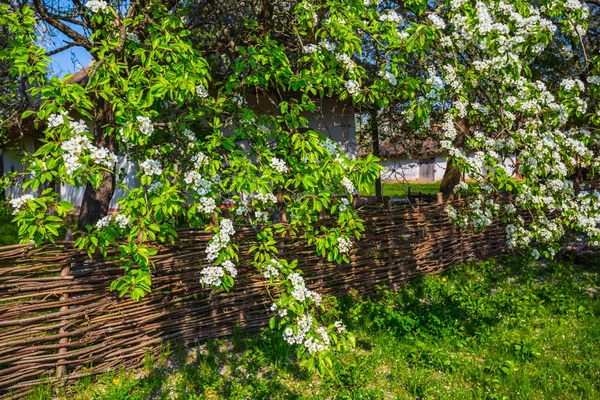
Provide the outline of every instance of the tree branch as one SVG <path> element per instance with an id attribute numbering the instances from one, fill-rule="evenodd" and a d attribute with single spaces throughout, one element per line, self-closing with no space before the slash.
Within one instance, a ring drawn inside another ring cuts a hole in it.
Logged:
<path id="1" fill-rule="evenodd" d="M 35 6 L 37 11 L 40 15 L 43 20 L 67 36 L 71 39 L 78 45 L 83 47 L 88 50 L 92 50 L 92 45 L 88 39 L 74 30 L 64 23 L 59 20 L 59 17 L 49 13 L 45 6 L 41 0 L 32 0 Z"/>
<path id="2" fill-rule="evenodd" d="M 72 47 L 78 46 L 78 44 L 74 42 L 68 42 L 67 44 L 58 48 L 48 52 L 47 55 L 47 56 L 51 56 L 59 53 L 68 49 Z"/>

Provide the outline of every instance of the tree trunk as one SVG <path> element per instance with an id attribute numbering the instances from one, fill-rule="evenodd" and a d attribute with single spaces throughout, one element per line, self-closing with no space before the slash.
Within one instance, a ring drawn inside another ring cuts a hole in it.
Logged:
<path id="1" fill-rule="evenodd" d="M 455 159 L 451 156 L 447 158 L 447 164 L 446 168 L 440 187 L 440 191 L 443 196 L 443 201 L 453 200 L 454 196 L 454 189 L 461 179 L 461 175 L 460 171 L 457 167 L 453 165 L 453 159 Z"/>
<path id="2" fill-rule="evenodd" d="M 98 188 L 94 188 L 90 183 L 87 184 L 81 206 L 78 223 L 78 228 L 83 231 L 87 230 L 86 225 L 93 225 L 100 219 L 108 214 L 110 202 L 114 194 L 115 188 L 115 176 L 114 171 L 106 172 L 102 172 L 102 183 Z M 118 145 L 115 134 L 105 135 L 105 127 L 108 125 L 114 125 L 115 119 L 111 104 L 103 99 L 98 99 L 98 112 L 94 122 L 94 145 L 98 147 L 102 147 L 116 154 L 118 150 Z"/>
<path id="3" fill-rule="evenodd" d="M 461 172 L 453 163 L 455 157 L 449 156 L 447 159 L 447 165 L 440 187 L 440 191 L 443 195 L 443 201 L 449 201 L 454 199 L 454 189 L 461 180 Z M 469 131 L 469 122 L 463 119 L 459 119 L 456 123 L 459 131 L 456 142 L 456 147 L 462 147 L 464 143 L 464 133 Z"/>
<path id="4" fill-rule="evenodd" d="M 377 117 L 377 110 L 373 109 L 370 113 L 370 120 L 372 136 L 372 152 L 374 156 L 379 157 L 380 155 L 378 120 Z M 379 175 L 375 182 L 375 192 L 377 199 L 382 199 L 382 187 L 381 176 Z"/>
<path id="5" fill-rule="evenodd" d="M 0 176 L 4 177 L 4 170 L 3 159 L 4 155 L 3 153 L 3 149 L 0 149 Z M 5 198 L 5 192 L 4 188 L 1 188 L 0 195 L 0 200 L 4 200 Z"/>

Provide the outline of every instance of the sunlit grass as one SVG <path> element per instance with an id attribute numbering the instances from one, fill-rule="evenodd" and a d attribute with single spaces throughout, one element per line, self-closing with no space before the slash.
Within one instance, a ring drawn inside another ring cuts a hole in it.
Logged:
<path id="1" fill-rule="evenodd" d="M 14 216 L 10 215 L 0 215 L 0 246 L 9 245 L 19 243 L 18 236 L 18 227 L 16 223 L 11 222 Z"/>
<path id="2" fill-rule="evenodd" d="M 411 195 L 432 195 L 439 192 L 440 182 L 435 183 L 383 183 L 382 185 L 383 195 L 391 197 L 403 197 L 408 195 L 409 191 Z M 362 192 L 359 194 L 366 196 L 375 196 L 375 188 L 374 186 Z"/>
<path id="3" fill-rule="evenodd" d="M 235 336 L 231 339 L 214 341 L 190 351 L 172 351 L 158 360 L 148 356 L 145 369 L 130 372 L 118 371 L 92 379 L 81 380 L 70 394 L 63 393 L 59 398 L 70 399 L 321 399 L 325 398 L 346 399 L 595 399 L 600 398 L 600 271 L 598 256 L 593 255 L 578 264 L 550 262 L 532 264 L 512 258 L 462 266 L 440 276 L 428 276 L 415 281 L 396 293 L 384 290 L 374 299 L 348 298 L 341 301 L 342 317 L 350 330 L 358 337 L 355 351 L 334 356 L 333 375 L 321 377 L 303 370 L 284 350 L 286 346 L 274 336 Z"/>

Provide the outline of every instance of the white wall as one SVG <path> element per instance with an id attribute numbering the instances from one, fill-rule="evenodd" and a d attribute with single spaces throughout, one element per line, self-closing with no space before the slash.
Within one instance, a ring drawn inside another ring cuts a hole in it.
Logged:
<path id="1" fill-rule="evenodd" d="M 421 174 L 420 172 L 421 166 L 421 162 L 418 160 L 405 160 L 385 161 L 385 160 L 380 163 L 386 170 L 380 175 L 383 182 L 393 183 L 394 182 L 410 182 L 419 183 Z M 443 178 L 447 165 L 446 157 L 436 157 L 434 164 L 434 182 L 441 182 Z M 504 162 L 506 169 L 510 171 L 514 168 L 515 158 L 514 156 L 511 158 L 507 158 Z M 481 175 L 485 176 L 487 173 L 482 163 L 481 170 Z M 476 179 L 480 176 L 470 176 L 466 179 Z"/>
<path id="2" fill-rule="evenodd" d="M 324 99 L 321 108 L 321 115 L 309 121 L 309 128 L 322 133 L 338 143 L 348 158 L 356 158 L 356 136 L 355 113 L 353 107 L 347 104 L 339 102 L 333 99 Z"/>
<path id="3" fill-rule="evenodd" d="M 380 163 L 386 169 L 381 175 L 382 182 L 418 182 L 420 166 L 418 160 L 411 160 L 389 161 L 385 160 Z"/>
<path id="4" fill-rule="evenodd" d="M 7 174 L 12 171 L 17 172 L 23 172 L 23 167 L 20 161 L 24 154 L 25 153 L 34 153 L 36 150 L 35 140 L 29 136 L 24 136 L 18 144 L 19 148 L 7 150 L 2 150 L 2 159 L 4 172 Z M 25 177 L 21 173 L 18 177 L 17 183 L 6 188 L 6 198 L 18 197 L 26 193 L 25 192 L 22 187 L 22 183 Z M 29 190 L 26 192 L 34 194 L 40 192 L 40 190 L 34 191 Z"/>
<path id="5" fill-rule="evenodd" d="M 319 116 L 309 121 L 309 128 L 320 132 L 337 142 L 348 157 L 352 158 L 356 157 L 356 131 L 354 115 L 354 110 L 350 105 L 331 99 L 323 99 Z M 118 170 L 124 169 L 124 178 L 120 181 L 130 189 L 139 187 L 140 181 L 135 177 L 136 171 L 134 164 L 119 156 Z M 76 207 L 80 207 L 84 193 L 85 188 L 76 188 L 70 185 L 62 184 L 60 190 L 61 198 L 70 202 Z M 10 158 L 4 155 L 4 171 L 10 171 L 12 166 L 15 170 L 22 171 L 22 166 L 19 162 L 20 156 Z M 110 212 L 116 212 L 119 208 L 117 201 L 126 194 L 126 190 L 117 188 L 110 204 Z M 32 138 L 23 138 L 23 146 L 29 146 L 27 150 L 31 152 L 35 150 Z M 262 112 L 269 112 L 271 107 L 269 101 L 265 100 L 258 105 Z M 8 197 L 15 197 L 21 195 L 17 187 L 7 192 Z M 233 132 L 225 130 L 225 135 Z"/>

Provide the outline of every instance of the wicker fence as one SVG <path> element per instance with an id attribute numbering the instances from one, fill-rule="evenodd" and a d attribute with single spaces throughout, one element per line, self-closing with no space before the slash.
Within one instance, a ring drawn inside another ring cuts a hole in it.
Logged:
<path id="1" fill-rule="evenodd" d="M 156 265 L 153 281 L 153 292 L 140 303 L 119 297 L 107 290 L 110 282 L 123 274 L 115 262 L 89 259 L 73 250 L 71 242 L 37 248 L 27 245 L 17 245 L 0 248 L 0 398 L 20 397 L 34 385 L 47 381 L 68 380 L 121 367 L 132 368 L 142 365 L 146 352 L 156 352 L 167 342 L 191 346 L 206 339 L 228 335 L 236 328 L 241 331 L 257 330 L 268 323 L 270 301 L 265 294 L 261 277 L 252 272 L 247 259 L 240 259 L 236 284 L 230 293 L 213 292 L 202 288 L 199 282 L 206 244 L 210 237 L 206 232 L 182 230 L 177 245 L 161 248 L 154 258 Z M 400 206 L 363 212 L 366 231 L 362 240 L 355 245 L 350 264 L 340 265 L 325 262 L 310 248 L 298 242 L 283 247 L 284 257 L 298 259 L 309 287 L 322 293 L 341 295 L 357 290 L 364 295 L 372 294 L 379 285 L 385 284 L 394 289 L 417 275 L 438 273 L 457 263 L 498 254 L 505 247 L 505 233 L 500 225 L 491 226 L 484 234 L 455 228 L 448 219 L 442 205 Z M 239 226 L 235 238 L 243 258 L 251 244 L 252 232 Z"/>

